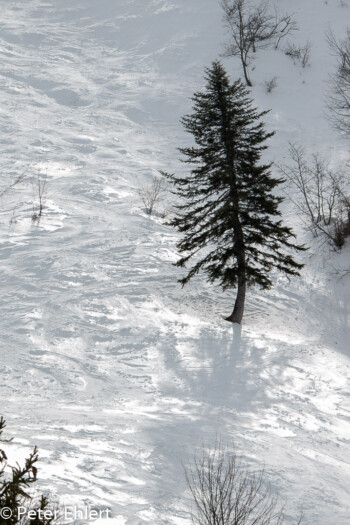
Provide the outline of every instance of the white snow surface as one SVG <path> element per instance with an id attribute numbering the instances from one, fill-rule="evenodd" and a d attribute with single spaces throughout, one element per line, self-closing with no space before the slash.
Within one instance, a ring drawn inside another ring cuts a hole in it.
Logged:
<path id="1" fill-rule="evenodd" d="M 40 489 L 52 489 L 65 502 L 86 503 L 113 511 L 113 524 L 189 524 L 190 499 L 182 470 L 200 444 L 213 445 L 217 437 L 235 444 L 236 450 L 252 470 L 264 467 L 273 490 L 278 490 L 287 503 L 288 524 L 303 510 L 305 525 L 350 525 L 350 410 L 349 245 L 339 255 L 303 234 L 292 207 L 285 203 L 285 218 L 312 248 L 302 257 L 306 265 L 301 278 L 290 281 L 276 273 L 271 291 L 250 290 L 241 331 L 222 320 L 231 310 L 235 294 L 208 284 L 202 274 L 183 290 L 176 282 L 184 273 L 175 267 L 177 234 L 158 217 L 149 218 L 143 211 L 136 191 L 161 169 L 186 172 L 176 148 L 191 142 L 178 120 L 191 108 L 190 96 L 203 86 L 203 69 L 222 54 L 224 38 L 221 9 L 217 0 L 2 0 L 1 5 L 0 50 L 0 125 L 2 140 L 1 167 L 3 188 L 23 172 L 23 182 L 1 197 L 1 282 L 0 411 L 7 421 L 8 436 L 16 437 L 7 447 L 11 461 L 25 457 L 36 443 L 40 451 Z M 325 116 L 326 82 L 335 65 L 324 38 L 329 26 L 341 37 L 350 21 L 350 6 L 337 0 L 278 0 L 279 9 L 294 12 L 300 28 L 293 42 L 312 42 L 310 67 L 303 69 L 279 51 L 258 52 L 254 66 L 252 95 L 260 109 L 271 109 L 266 125 L 277 132 L 267 153 L 269 160 L 285 161 L 289 140 L 303 145 L 309 153 L 319 151 L 338 167 L 348 158 L 348 145 L 330 129 Z M 39 223 L 31 221 L 37 174 L 48 177 L 44 214 Z M 222 59 L 234 80 L 242 74 L 238 60 Z M 277 89 L 266 95 L 263 82 L 277 75 Z"/>

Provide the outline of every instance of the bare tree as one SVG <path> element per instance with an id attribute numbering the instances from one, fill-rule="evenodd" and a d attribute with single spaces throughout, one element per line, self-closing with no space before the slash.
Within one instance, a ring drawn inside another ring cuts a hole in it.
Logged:
<path id="1" fill-rule="evenodd" d="M 337 60 L 337 69 L 336 73 L 331 80 L 331 87 L 328 104 L 330 116 L 330 121 L 337 130 L 343 133 L 350 139 L 350 28 L 347 28 L 347 37 L 339 42 L 332 32 L 328 31 L 327 36 L 327 40 L 331 50 Z"/>
<path id="2" fill-rule="evenodd" d="M 164 202 L 164 198 L 167 190 L 167 184 L 164 178 L 159 176 L 153 176 L 150 184 L 141 187 L 138 191 L 141 200 L 145 207 L 146 213 L 151 216 L 154 210 L 155 206 L 161 202 Z"/>
<path id="3" fill-rule="evenodd" d="M 307 160 L 303 148 L 290 144 L 291 165 L 278 165 L 279 170 L 289 182 L 291 190 L 290 195 L 292 200 L 305 224 L 306 228 L 315 236 L 321 234 L 327 238 L 329 242 L 339 248 L 343 245 L 347 234 L 347 230 L 350 225 L 350 201 L 345 183 L 345 176 L 333 173 L 317 153 L 312 156 L 311 164 Z"/>
<path id="4" fill-rule="evenodd" d="M 248 71 L 252 58 L 252 54 L 259 49 L 263 49 L 274 45 L 277 50 L 281 40 L 297 28 L 296 24 L 291 15 L 280 16 L 275 8 L 273 14 L 270 9 L 270 0 L 261 0 L 259 4 L 255 5 L 249 0 L 221 0 L 221 4 L 224 11 L 224 20 L 230 34 L 230 41 L 226 47 L 226 56 L 238 56 L 242 64 L 245 81 L 248 86 L 252 86 Z"/>
<path id="5" fill-rule="evenodd" d="M 264 471 L 256 473 L 250 471 L 242 465 L 233 451 L 219 443 L 213 449 L 207 450 L 203 448 L 201 452 L 194 456 L 193 463 L 186 470 L 186 480 L 194 501 L 194 508 L 191 515 L 193 524 L 198 525 L 284 525 L 284 507 L 279 496 L 273 493 L 267 483 Z M 298 524 L 302 523 L 300 518 Z"/>
<path id="6" fill-rule="evenodd" d="M 334 241 L 336 246 L 340 248 L 344 245 L 345 239 L 350 237 L 350 194 L 345 192 L 344 187 L 339 187 L 339 213 L 335 220 L 334 233 Z"/>

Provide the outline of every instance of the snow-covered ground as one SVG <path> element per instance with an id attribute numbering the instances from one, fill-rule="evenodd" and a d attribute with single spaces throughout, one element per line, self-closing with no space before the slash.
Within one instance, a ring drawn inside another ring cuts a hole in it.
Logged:
<path id="1" fill-rule="evenodd" d="M 188 524 L 190 503 L 182 468 L 202 443 L 212 445 L 218 435 L 226 442 L 234 441 L 238 452 L 254 470 L 264 466 L 271 483 L 287 500 L 287 511 L 292 518 L 303 508 L 305 525 L 350 525 L 350 360 L 349 263 L 350 245 L 338 255 L 315 243 L 305 257 L 306 266 L 301 278 L 290 281 L 276 274 L 274 288 L 267 293 L 250 290 L 242 332 L 222 321 L 232 308 L 233 295 L 208 285 L 202 275 L 182 291 L 176 281 L 183 273 L 171 264 L 176 260 L 176 234 L 159 218 L 148 218 L 143 211 L 136 191 L 161 169 L 183 170 L 176 148 L 189 142 L 178 120 L 191 108 L 190 96 L 203 86 L 203 69 L 223 52 L 222 10 L 216 0 L 2 0 L 0 21 L 0 111 L 2 188 L 23 173 L 23 181 L 1 198 L 1 284 L 0 409 L 15 440 L 8 448 L 12 460 L 26 456 L 35 443 L 40 447 L 40 485 L 58 492 L 63 502 L 88 502 L 100 508 L 111 507 L 117 524 Z M 294 12 L 300 27 L 294 42 L 312 42 L 310 67 L 303 69 L 278 50 L 258 54 L 252 76 L 255 85 L 252 94 L 261 109 L 272 109 L 266 123 L 278 132 L 268 153 L 275 161 L 285 160 L 289 140 L 305 146 L 309 152 L 321 151 L 336 167 L 347 159 L 348 146 L 330 129 L 324 115 L 327 80 L 334 63 L 324 38 L 328 26 L 341 36 L 350 20 L 350 6 L 337 0 L 279 0 L 279 8 Z M 33 206 L 37 206 L 37 176 L 47 177 L 44 214 L 39 223 L 32 222 Z M 239 62 L 223 60 L 234 79 L 241 74 Z M 265 92 L 264 82 L 277 75 L 278 86 L 270 95 Z M 291 206 L 285 206 L 287 220 L 301 231 Z"/>

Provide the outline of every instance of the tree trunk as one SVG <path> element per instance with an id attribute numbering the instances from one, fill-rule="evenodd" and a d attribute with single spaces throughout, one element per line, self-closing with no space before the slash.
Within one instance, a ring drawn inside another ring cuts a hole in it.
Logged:
<path id="1" fill-rule="evenodd" d="M 227 160 L 229 175 L 230 192 L 232 207 L 231 213 L 232 223 L 233 243 L 234 241 L 233 252 L 237 259 L 237 270 L 238 286 L 237 295 L 233 312 L 226 320 L 233 323 L 241 324 L 244 311 L 245 299 L 247 283 L 247 276 L 245 246 L 245 240 L 242 226 L 240 218 L 240 204 L 239 193 L 237 187 L 237 180 L 235 168 L 235 152 L 232 143 L 232 136 L 230 128 L 230 118 L 228 118 L 224 105 L 223 107 L 223 135 L 225 143 Z M 252 85 L 248 77 L 245 60 L 244 62 L 242 55 L 242 60 L 245 77 L 248 85 Z"/>
<path id="2" fill-rule="evenodd" d="M 241 324 L 242 319 L 244 311 L 245 300 L 246 292 L 246 280 L 243 276 L 238 283 L 238 288 L 237 295 L 233 311 L 232 313 L 226 320 L 230 322 L 235 323 Z"/>
<path id="3" fill-rule="evenodd" d="M 242 59 L 242 63 L 243 67 L 244 76 L 247 86 L 252 87 L 252 83 L 248 75 L 248 69 L 246 64 L 244 60 L 245 59 Z"/>

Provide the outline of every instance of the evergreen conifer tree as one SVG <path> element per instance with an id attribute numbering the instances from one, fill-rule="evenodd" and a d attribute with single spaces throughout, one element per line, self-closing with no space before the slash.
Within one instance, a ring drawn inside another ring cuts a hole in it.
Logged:
<path id="1" fill-rule="evenodd" d="M 37 469 L 36 464 L 38 460 L 38 451 L 36 446 L 33 451 L 25 461 L 24 466 L 20 466 L 18 463 L 10 468 L 10 473 L 6 472 L 7 462 L 7 456 L 4 450 L 0 448 L 0 525 L 53 525 L 57 520 L 57 508 L 52 500 L 48 496 L 42 495 L 34 498 L 29 489 L 37 480 Z M 0 417 L 0 445 L 12 441 L 2 439 L 2 434 L 6 425 L 3 417 Z"/>
<path id="2" fill-rule="evenodd" d="M 181 119 L 186 131 L 194 136 L 195 146 L 180 149 L 185 162 L 193 166 L 190 173 L 183 177 L 165 174 L 175 187 L 173 192 L 183 200 L 177 207 L 177 215 L 170 221 L 183 235 L 177 246 L 182 256 L 176 265 L 183 268 L 201 250 L 204 257 L 196 260 L 186 276 L 179 281 L 184 285 L 201 270 L 206 273 L 210 282 L 218 282 L 223 289 L 237 288 L 237 295 L 233 311 L 227 320 L 241 324 L 247 286 L 257 285 L 264 289 L 271 287 L 270 271 L 275 268 L 291 276 L 298 275 L 303 265 L 296 262 L 291 255 L 283 252 L 283 248 L 303 250 L 303 246 L 294 245 L 291 241 L 293 234 L 290 228 L 283 226 L 279 206 L 283 199 L 274 194 L 274 190 L 284 180 L 272 177 L 270 164 L 260 164 L 261 153 L 267 148 L 266 141 L 275 134 L 266 132 L 261 118 L 268 112 L 259 112 L 253 106 L 247 89 L 239 80 L 231 84 L 227 74 L 220 62 L 215 62 L 206 71 L 206 90 L 193 95 L 193 113 Z"/>

